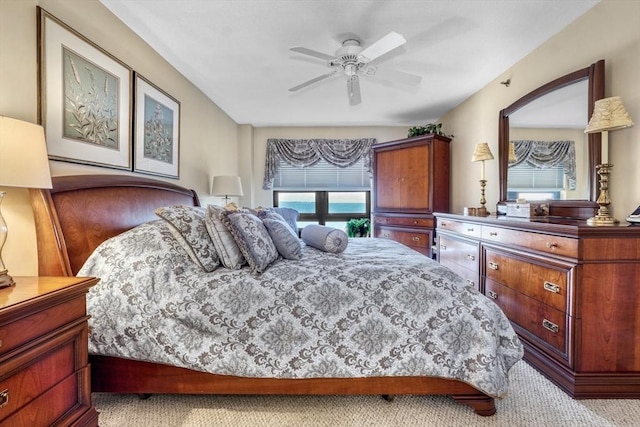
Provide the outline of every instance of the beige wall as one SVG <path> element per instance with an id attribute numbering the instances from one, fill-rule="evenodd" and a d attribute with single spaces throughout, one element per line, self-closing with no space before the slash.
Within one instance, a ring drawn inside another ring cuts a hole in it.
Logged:
<path id="1" fill-rule="evenodd" d="M 214 199 L 209 195 L 212 176 L 216 174 L 237 174 L 238 170 L 237 124 L 172 67 L 96 0 L 0 0 L 0 114 L 35 123 L 37 119 L 36 5 L 41 7 L 122 61 L 181 102 L 180 180 L 165 179 L 196 190 L 204 203 Z M 2 255 L 11 275 L 37 275 L 37 256 L 34 224 L 27 189 L 1 188 L 8 193 L 1 209 L 8 225 L 9 233 Z M 76 173 L 124 173 L 118 170 L 78 165 L 63 162 L 51 161 L 52 176 Z"/>
<path id="2" fill-rule="evenodd" d="M 605 59 L 605 96 L 620 95 L 636 126 L 609 133 L 610 161 L 614 166 L 610 181 L 613 216 L 623 220 L 640 202 L 640 93 L 640 2 L 632 0 L 604 0 L 514 66 L 504 72 L 482 89 L 443 117 L 442 121 L 447 131 L 455 135 L 452 151 L 452 211 L 461 211 L 464 206 L 476 206 L 479 202 L 479 187 L 480 165 L 469 163 L 475 143 L 487 141 L 497 160 L 498 146 L 498 115 L 499 111 L 530 91 L 549 81 L 575 70 L 586 67 L 600 59 Z M 494 210 L 499 197 L 498 164 L 498 160 L 486 162 L 487 172 L 487 206 Z M 507 88 L 499 82 L 511 78 L 511 85 Z"/>

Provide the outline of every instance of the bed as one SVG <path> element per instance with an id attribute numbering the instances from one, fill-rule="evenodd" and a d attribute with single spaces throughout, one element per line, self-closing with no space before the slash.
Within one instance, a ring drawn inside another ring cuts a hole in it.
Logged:
<path id="1" fill-rule="evenodd" d="M 237 374 L 225 368 L 214 373 L 203 371 L 201 365 L 214 364 L 211 357 L 182 355 L 159 362 L 140 360 L 128 355 L 90 354 L 92 391 L 145 394 L 167 393 L 210 394 L 304 394 L 327 395 L 370 394 L 393 396 L 405 394 L 422 395 L 448 395 L 460 403 L 471 406 L 478 415 L 488 416 L 495 413 L 495 398 L 504 396 L 508 369 L 522 357 L 522 347 L 505 316 L 488 300 L 465 290 L 460 300 L 474 298 L 474 316 L 479 317 L 477 303 L 489 310 L 495 318 L 480 322 L 481 329 L 487 329 L 489 354 L 500 354 L 494 358 L 481 354 L 455 368 L 475 372 L 482 365 L 499 365 L 489 373 L 490 379 L 468 380 L 466 371 L 454 379 L 450 374 L 447 379 L 436 369 L 433 374 L 392 374 L 362 357 L 365 353 L 342 345 L 343 359 L 348 361 L 335 370 L 336 375 L 318 374 L 314 376 L 296 374 L 312 358 L 309 353 L 321 353 L 331 365 L 327 350 L 328 334 L 336 325 L 308 313 L 318 306 L 306 309 L 306 324 L 315 323 L 328 330 L 318 332 L 323 338 L 309 336 L 317 332 L 308 329 L 302 341 L 324 343 L 318 346 L 296 348 L 296 356 L 287 358 L 286 349 L 271 347 L 273 353 L 254 358 L 270 362 L 244 371 L 247 375 Z M 53 177 L 53 189 L 31 190 L 38 244 L 38 263 L 40 276 L 74 276 L 88 263 L 100 264 L 97 248 L 108 254 L 108 245 L 124 236 L 131 236 L 130 240 L 140 239 L 147 227 L 160 235 L 163 231 L 156 212 L 156 208 L 176 205 L 199 206 L 199 198 L 195 192 L 173 184 L 147 178 L 118 175 L 77 175 Z M 380 239 L 362 239 L 348 244 L 351 249 L 327 262 L 325 253 L 308 247 L 301 261 L 278 260 L 262 274 L 247 276 L 246 281 L 257 280 L 274 282 L 281 289 L 288 286 L 282 275 L 289 271 L 308 269 L 308 263 L 316 257 L 335 281 L 355 282 L 364 274 L 356 271 L 354 265 L 343 267 L 346 279 L 328 272 L 342 259 L 353 263 L 352 259 L 360 255 L 359 265 L 370 264 L 360 251 L 370 250 L 382 253 L 400 252 L 386 262 L 393 264 L 398 276 L 404 274 L 398 264 L 406 264 L 415 270 L 425 257 L 419 258 L 397 243 Z M 395 325 L 424 323 L 422 318 L 406 316 L 410 308 L 386 315 Z M 380 351 L 400 353 L 417 346 L 415 336 L 402 346 L 378 348 L 376 360 L 391 364 L 389 357 L 380 357 Z M 240 270 L 229 271 L 217 270 L 202 276 L 212 288 L 219 282 L 215 274 L 223 274 L 227 277 L 244 273 Z M 268 308 L 286 317 L 296 310 L 282 306 L 280 299 Z M 371 307 L 368 303 L 360 307 L 363 323 L 372 312 L 384 310 Z M 443 276 L 456 276 L 437 264 L 429 267 L 441 271 Z M 89 314 L 101 320 L 105 310 L 92 311 L 89 303 Z M 384 278 L 388 288 L 393 288 L 394 275 Z M 127 338 L 110 336 L 101 340 L 113 342 Z M 361 315 L 352 310 L 344 317 L 355 318 Z M 237 319 L 226 320 L 227 324 L 241 322 L 240 312 Z M 291 286 L 285 293 L 295 300 L 292 290 Z M 179 255 L 177 251 L 167 262 L 172 263 Z M 398 338 L 398 334 L 391 331 L 386 337 Z M 245 334 L 242 327 L 235 326 L 239 335 Z M 226 346 L 238 349 L 239 343 L 234 342 Z M 191 305 L 199 306 L 198 294 Z M 459 286 L 453 277 L 451 287 Z M 350 269 L 354 271 L 350 280 L 347 273 Z M 449 283 L 451 277 L 437 281 Z M 357 370 L 364 373 L 361 377 L 353 372 Z M 348 291 L 356 291 L 352 283 Z M 500 384 L 488 387 L 487 382 Z M 256 321 L 254 316 L 244 322 Z M 137 294 L 129 300 L 141 298 Z"/>

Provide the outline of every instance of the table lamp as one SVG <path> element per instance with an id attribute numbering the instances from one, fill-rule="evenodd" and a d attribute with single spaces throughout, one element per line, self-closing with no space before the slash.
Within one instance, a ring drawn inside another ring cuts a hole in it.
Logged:
<path id="1" fill-rule="evenodd" d="M 229 203 L 230 197 L 235 196 L 243 196 L 243 192 L 242 187 L 241 180 L 239 176 L 214 176 L 212 186 L 212 194 L 215 196 L 222 196 L 225 200 L 225 205 Z"/>
<path id="2" fill-rule="evenodd" d="M 7 117 L 0 116 L 0 186 L 11 187 L 38 188 L 52 188 L 44 131 L 42 126 Z M 8 229 L 0 208 L 0 288 L 15 285 L 14 279 L 9 275 L 2 259 L 2 250 L 8 234 Z M 5 195 L 5 191 L 0 191 L 0 206 Z"/>
<path id="3" fill-rule="evenodd" d="M 601 159 L 601 164 L 596 166 L 596 170 L 600 178 L 600 187 L 599 196 L 597 200 L 599 207 L 597 215 L 587 220 L 588 225 L 602 226 L 613 225 L 620 222 L 610 215 L 608 207 L 611 202 L 609 195 L 608 188 L 609 175 L 613 166 L 609 163 L 608 154 L 608 132 L 614 130 L 630 127 L 634 124 L 624 106 L 620 96 L 615 96 L 598 100 L 594 103 L 594 111 L 586 129 L 585 133 L 593 133 L 602 132 L 601 147 L 602 152 Z"/>
<path id="4" fill-rule="evenodd" d="M 488 143 L 484 142 L 476 144 L 474 152 L 471 161 L 473 162 L 480 161 L 482 162 L 481 171 L 481 180 L 480 178 L 481 191 L 480 208 L 478 208 L 477 213 L 478 216 L 487 216 L 489 213 L 485 206 L 486 202 L 485 197 L 485 189 L 486 185 L 485 172 L 485 160 L 490 160 L 494 159 L 489 147 Z"/>

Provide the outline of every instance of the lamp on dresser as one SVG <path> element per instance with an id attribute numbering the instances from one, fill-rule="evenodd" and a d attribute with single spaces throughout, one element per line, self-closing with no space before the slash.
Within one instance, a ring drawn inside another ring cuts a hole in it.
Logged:
<path id="1" fill-rule="evenodd" d="M 212 186 L 212 194 L 215 196 L 222 196 L 225 200 L 225 204 L 228 204 L 230 197 L 235 196 L 243 196 L 243 191 L 240 176 L 214 176 Z"/>
<path id="2" fill-rule="evenodd" d="M 3 116 L 0 116 L 0 187 L 48 188 L 52 188 L 44 131 L 42 126 Z M 2 250 L 8 234 L 8 229 L 0 209 L 0 288 L 15 285 L 14 279 L 9 275 L 2 259 Z M 0 191 L 0 206 L 5 195 L 5 191 Z"/>
<path id="3" fill-rule="evenodd" d="M 602 137 L 601 148 L 602 146 L 601 164 L 597 165 L 596 169 L 600 179 L 600 190 L 597 202 L 599 206 L 599 210 L 595 216 L 587 220 L 588 225 L 602 226 L 613 225 L 620 222 L 610 215 L 608 207 L 611 202 L 609 196 L 608 187 L 609 175 L 613 165 L 609 163 L 608 154 L 608 132 L 614 130 L 630 127 L 634 124 L 624 106 L 620 96 L 615 96 L 598 100 L 594 103 L 594 111 L 586 129 L 584 133 L 591 133 L 602 132 Z"/>
<path id="4" fill-rule="evenodd" d="M 476 144 L 473 155 L 471 161 L 473 162 L 480 161 L 482 162 L 481 171 L 481 176 L 480 183 L 481 189 L 480 208 L 478 208 L 477 213 L 478 216 L 487 216 L 489 213 L 485 206 L 486 202 L 485 195 L 486 180 L 485 173 L 485 160 L 490 160 L 494 159 L 489 147 L 488 143 L 485 142 Z"/>

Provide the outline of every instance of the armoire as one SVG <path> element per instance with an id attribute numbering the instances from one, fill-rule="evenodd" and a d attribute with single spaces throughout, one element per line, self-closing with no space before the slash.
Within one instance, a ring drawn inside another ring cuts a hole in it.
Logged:
<path id="1" fill-rule="evenodd" d="M 449 212 L 450 174 L 450 138 L 441 135 L 427 134 L 421 136 L 380 143 L 373 146 L 372 164 L 373 170 L 373 190 L 372 203 L 373 233 L 374 237 L 388 238 L 402 243 L 431 258 L 435 252 L 433 248 L 436 225 L 433 212 Z"/>

